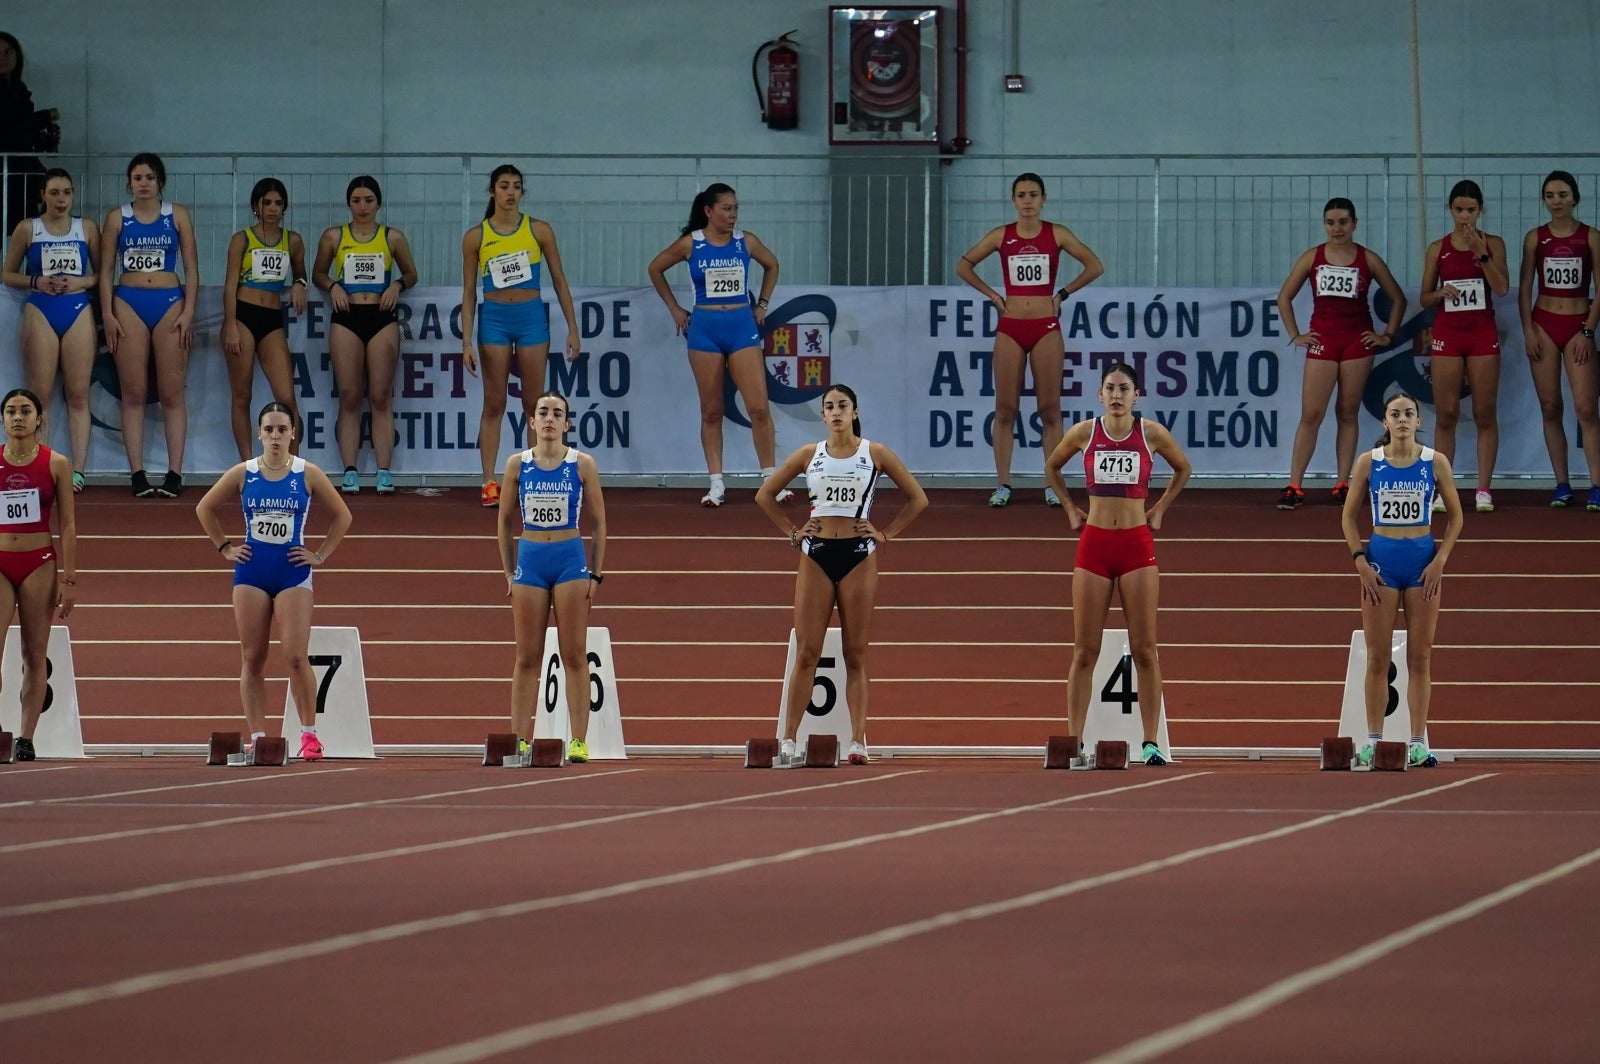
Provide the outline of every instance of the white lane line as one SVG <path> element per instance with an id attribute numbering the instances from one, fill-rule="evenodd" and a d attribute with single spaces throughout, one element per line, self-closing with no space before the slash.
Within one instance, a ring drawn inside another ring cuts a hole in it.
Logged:
<path id="1" fill-rule="evenodd" d="M 414 800 L 408 796 L 360 801 L 267 812 L 260 812 L 198 822 L 173 824 L 88 835 L 12 844 L 0 846 L 0 854 L 58 848 L 66 846 L 150 836 L 200 829 L 231 826 L 380 806 Z M 506 786 L 526 786 L 589 779 L 643 771 L 631 768 L 608 772 L 545 777 L 520 784 L 504 785 L 480 790 L 502 789 Z M 416 797 L 429 798 L 471 793 L 481 789 L 440 792 Z M 355 771 L 355 767 L 329 771 Z"/>
<path id="2" fill-rule="evenodd" d="M 211 978 L 223 977 L 430 932 L 451 929 L 558 907 L 595 901 L 679 882 L 692 882 L 703 870 L 658 876 L 579 892 L 426 918 L 203 964 L 171 969 L 0 1005 L 0 1022 L 126 997 Z M 919 774 L 927 770 L 908 771 L 640 811 L 589 820 L 498 833 L 459 843 L 494 841 L 739 803 L 866 784 Z M 756 868 L 772 859 L 753 858 L 734 863 Z M 416 848 L 417 853 L 448 844 L 438 844 Z"/>
<path id="3" fill-rule="evenodd" d="M 636 1019 L 799 972 L 936 931 L 1029 908 L 1091 890 L 1290 835 L 1403 802 L 1410 801 L 1490 778 L 1493 774 L 1483 774 L 1452 783 L 1217 844 L 1208 845 L 1119 870 L 1069 881 L 1049 888 L 1006 899 L 948 911 L 737 970 L 723 972 L 674 987 L 608 1005 L 529 1024 L 473 1040 L 400 1059 L 396 1064 L 462 1064 L 516 1051 L 545 1042 Z"/>
<path id="4" fill-rule="evenodd" d="M 58 804 L 135 796 L 170 791 L 184 790 L 258 782 L 280 781 L 291 779 L 307 779 L 317 775 L 356 770 L 354 766 L 337 768 L 331 767 L 310 769 L 293 773 L 255 774 L 242 775 L 229 779 L 110 792 L 39 799 L 22 800 L 0 803 L 0 808 Z"/>
<path id="5" fill-rule="evenodd" d="M 44 772 L 59 771 L 80 768 L 87 764 L 87 761 L 70 764 L 48 765 L 37 765 L 33 767 L 25 768 L 8 767 L 0 771 L 0 780 L 10 777 Z M 0 808 L 4 808 L 11 803 L 0 804 Z"/>
<path id="6" fill-rule="evenodd" d="M 605 824 L 641 815 L 657 815 L 664 810 L 649 810 L 482 836 L 302 862 L 285 866 L 157 884 L 101 894 L 0 907 L 0 918 L 35 915 L 131 901 L 197 889 L 241 884 L 398 857 L 404 857 L 482 843 Z M 1091 793 L 1068 796 L 1034 804 L 972 814 L 927 825 L 794 850 L 764 858 L 741 859 L 691 871 L 668 874 L 673 884 L 821 854 L 973 824 L 1000 817 L 1035 811 L 1202 776 L 1209 772 L 1197 772 Z M 667 884 L 662 876 L 634 882 L 644 889 Z M 623 884 L 605 890 L 628 893 Z M 750 800 L 747 796 L 722 802 Z"/>
<path id="7" fill-rule="evenodd" d="M 1116 1050 L 1092 1059 L 1088 1064 L 1136 1064 L 1182 1048 L 1263 1013 L 1296 996 L 1380 960 L 1424 938 L 1468 920 L 1600 861 L 1600 847 L 1566 862 L 1373 941 L 1345 955 L 1280 980 L 1230 1004 L 1128 1044 Z"/>

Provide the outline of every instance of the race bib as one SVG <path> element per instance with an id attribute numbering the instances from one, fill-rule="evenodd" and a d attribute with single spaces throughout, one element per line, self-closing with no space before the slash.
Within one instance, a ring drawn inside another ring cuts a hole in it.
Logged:
<path id="1" fill-rule="evenodd" d="M 1044 253 L 1012 255 L 1007 260 L 1009 273 L 1008 282 L 1010 287 L 1036 286 L 1048 283 L 1050 257 Z"/>
<path id="2" fill-rule="evenodd" d="M 745 278 L 745 269 L 741 267 L 715 267 L 704 270 L 705 293 L 708 298 L 740 297 L 746 295 Z"/>
<path id="3" fill-rule="evenodd" d="M 1094 456 L 1094 480 L 1096 484 L 1136 485 L 1140 482 L 1141 466 L 1141 456 L 1137 451 L 1115 450 L 1098 450 Z"/>
<path id="4" fill-rule="evenodd" d="M 280 249 L 264 248 L 253 248 L 251 252 L 251 278 L 258 282 L 283 282 L 287 273 L 287 253 Z"/>
<path id="5" fill-rule="evenodd" d="M 294 525 L 294 515 L 290 513 L 276 512 L 262 512 L 252 515 L 249 526 L 249 538 L 256 542 L 275 545 L 289 544 L 292 540 Z"/>
<path id="6" fill-rule="evenodd" d="M 11 526 L 38 523 L 41 519 L 41 508 L 39 491 L 35 488 L 0 491 L 0 526 Z"/>
<path id="7" fill-rule="evenodd" d="M 123 250 L 122 259 L 122 267 L 125 272 L 163 272 L 166 268 L 166 255 L 164 249 L 145 247 L 128 247 Z"/>
<path id="8" fill-rule="evenodd" d="M 84 272 L 80 246 L 74 243 L 55 245 L 44 245 L 41 256 L 41 272 L 44 277 L 63 274 L 74 276 L 82 276 Z"/>
<path id="9" fill-rule="evenodd" d="M 1455 297 L 1446 297 L 1445 310 L 1449 312 L 1483 310 L 1487 309 L 1487 301 L 1485 281 L 1480 278 L 1447 281 L 1460 293 Z"/>
<path id="10" fill-rule="evenodd" d="M 1319 297 L 1356 298 L 1359 285 L 1359 271 L 1357 267 L 1351 266 L 1347 267 L 1331 265 L 1319 266 L 1316 272 L 1315 295 Z"/>
<path id="11" fill-rule="evenodd" d="M 385 271 L 384 256 L 380 253 L 347 253 L 344 257 L 341 284 L 374 285 L 382 283 Z"/>
<path id="12" fill-rule="evenodd" d="M 1423 523 L 1427 503 L 1422 489 L 1402 489 L 1380 488 L 1377 493 L 1378 505 L 1378 523 L 1388 525 L 1413 525 Z"/>
<path id="13" fill-rule="evenodd" d="M 557 528 L 566 526 L 569 522 L 569 496 L 565 493 L 530 492 L 523 494 L 522 505 L 524 525 L 548 528 Z"/>
<path id="14" fill-rule="evenodd" d="M 1577 289 L 1582 281 L 1582 260 L 1576 257 L 1552 257 L 1543 259 L 1543 287 L 1550 289 Z"/>
<path id="15" fill-rule="evenodd" d="M 528 252 L 524 249 L 515 252 L 499 255 L 490 259 L 488 263 L 488 271 L 495 288 L 504 288 L 513 287 L 531 280 L 532 274 Z"/>
<path id="16" fill-rule="evenodd" d="M 862 484 L 854 474 L 824 474 L 818 477 L 817 492 L 815 504 L 821 506 L 858 506 L 861 500 Z"/>

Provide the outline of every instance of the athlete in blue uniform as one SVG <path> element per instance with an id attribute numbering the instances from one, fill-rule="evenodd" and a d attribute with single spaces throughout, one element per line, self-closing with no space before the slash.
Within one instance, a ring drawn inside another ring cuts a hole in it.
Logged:
<path id="1" fill-rule="evenodd" d="M 7 285 L 28 290 L 28 301 L 22 312 L 21 343 L 28 388 L 47 403 L 54 392 L 57 369 L 62 373 L 67 406 L 73 491 L 82 492 L 91 425 L 88 398 L 96 345 L 93 315 L 87 312 L 97 280 L 100 234 L 95 221 L 73 216 L 74 188 L 70 173 L 53 167 L 45 173 L 42 215 L 20 222 L 13 233 L 5 257 L 4 281 Z"/>
<path id="2" fill-rule="evenodd" d="M 121 401 L 121 427 L 134 496 L 177 496 L 182 491 L 182 467 L 188 427 L 186 397 L 188 361 L 200 284 L 194 232 L 188 209 L 162 199 L 166 175 L 161 159 L 150 152 L 134 156 L 126 170 L 130 202 L 108 212 L 102 228 L 99 288 L 106 345 L 116 361 Z M 152 486 L 144 468 L 144 425 L 152 351 L 158 396 L 163 412 L 168 471 L 160 483 Z"/>
<path id="3" fill-rule="evenodd" d="M 761 347 L 761 331 L 779 272 L 778 260 L 754 234 L 737 228 L 739 205 L 733 188 L 716 182 L 696 196 L 681 236 L 653 259 L 647 268 L 651 282 L 672 316 L 677 333 L 686 335 L 689 361 L 696 381 L 701 413 L 700 435 L 711 483 L 700 503 L 711 508 L 724 502 L 723 460 L 724 376 L 730 376 L 743 399 L 762 476 L 770 476 L 775 466 L 775 435 L 766 392 L 766 369 Z M 692 314 L 680 305 L 664 277 L 667 270 L 681 262 L 688 262 L 695 295 Z M 764 269 L 760 290 L 752 305 L 748 273 L 751 260 Z M 791 498 L 793 493 L 783 489 L 779 502 Z"/>
<path id="4" fill-rule="evenodd" d="M 508 459 L 502 475 L 498 537 L 502 565 L 513 607 L 516 653 L 512 682 L 512 726 L 522 742 L 532 742 L 534 702 L 539 689 L 546 629 L 553 608 L 565 679 L 571 735 L 567 756 L 574 762 L 587 761 L 588 696 L 589 684 L 586 641 L 589 609 L 603 576 L 607 540 L 605 508 L 595 459 L 567 446 L 562 439 L 571 428 L 569 403 L 561 394 L 549 390 L 537 398 L 528 429 L 534 445 Z M 585 508 L 589 514 L 593 541 L 592 554 L 586 560 L 578 517 Z"/>
<path id="5" fill-rule="evenodd" d="M 1407 760 L 1416 767 L 1437 764 L 1424 741 L 1431 694 L 1431 659 L 1445 565 L 1462 529 L 1463 515 L 1448 458 L 1416 440 L 1420 419 L 1415 398 L 1396 392 L 1384 406 L 1385 432 L 1373 450 L 1357 457 L 1342 515 L 1343 532 L 1361 583 L 1361 605 L 1367 657 L 1364 691 L 1369 737 L 1357 755 L 1361 764 L 1371 764 L 1375 743 L 1381 739 L 1386 708 L 1392 635 L 1399 611 L 1405 610 L 1411 739 Z M 1448 522 L 1442 542 L 1436 543 L 1430 531 L 1434 497 L 1442 498 Z M 1373 533 L 1363 549 L 1357 520 L 1363 498 L 1371 501 Z"/>
<path id="6" fill-rule="evenodd" d="M 862 439 L 855 392 L 843 384 L 834 384 L 823 393 L 821 414 L 830 434 L 826 440 L 799 448 L 761 485 L 756 497 L 758 505 L 804 556 L 798 563 L 794 618 L 796 657 L 786 690 L 781 752 L 786 760 L 795 758 L 798 731 L 809 700 L 829 621 L 836 607 L 840 615 L 852 736 L 846 756 L 850 764 L 866 764 L 870 758 L 866 742 L 869 676 L 867 656 L 878 574 L 877 548 L 902 532 L 928 504 L 926 493 L 898 456 L 885 445 Z M 870 508 L 879 476 L 886 476 L 906 497 L 891 523 L 880 529 L 870 521 Z M 810 516 L 803 526 L 795 527 L 779 505 L 779 490 L 803 472 L 811 504 Z"/>
<path id="7" fill-rule="evenodd" d="M 522 213 L 523 176 L 517 168 L 505 163 L 491 172 L 489 190 L 491 197 L 482 222 L 465 233 L 462 241 L 463 277 L 461 324 L 463 362 L 469 372 L 477 376 L 480 354 L 483 371 L 483 397 L 478 440 L 483 481 L 480 500 L 485 508 L 499 505 L 500 485 L 495 477 L 513 348 L 518 368 L 524 421 L 531 422 L 534 402 L 545 385 L 550 339 L 547 308 L 541 297 L 541 272 L 547 271 L 567 325 L 564 349 L 567 362 L 575 362 L 580 352 L 580 332 L 552 226 Z M 483 303 L 477 305 L 481 285 Z"/>
<path id="8" fill-rule="evenodd" d="M 312 570 L 326 562 L 351 526 L 351 514 L 324 471 L 289 452 L 295 434 L 293 414 L 284 404 L 273 402 L 263 407 L 258 419 L 258 434 L 264 448 L 261 456 L 235 465 L 218 480 L 195 508 L 200 524 L 223 557 L 235 564 L 233 602 L 242 651 L 241 700 L 253 741 L 266 733 L 264 674 L 272 625 L 277 621 L 280 647 L 288 664 L 290 686 L 304 731 L 298 757 L 307 760 L 320 759 L 323 750 L 316 732 L 316 682 L 307 656 L 313 604 Z M 332 514 L 328 532 L 315 552 L 305 547 L 305 523 L 314 499 Z M 219 511 L 235 495 L 242 503 L 247 530 L 238 543 L 224 533 Z"/>

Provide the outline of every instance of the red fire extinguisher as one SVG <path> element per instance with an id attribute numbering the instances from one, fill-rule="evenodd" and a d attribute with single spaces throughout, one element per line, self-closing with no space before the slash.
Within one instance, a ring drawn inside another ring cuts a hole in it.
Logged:
<path id="1" fill-rule="evenodd" d="M 765 42 L 757 49 L 752 61 L 752 76 L 763 122 L 771 129 L 782 130 L 798 128 L 798 86 L 799 52 L 790 38 L 798 31 L 790 31 L 776 39 Z M 765 51 L 767 62 L 767 87 L 763 96 L 759 69 L 761 57 Z"/>

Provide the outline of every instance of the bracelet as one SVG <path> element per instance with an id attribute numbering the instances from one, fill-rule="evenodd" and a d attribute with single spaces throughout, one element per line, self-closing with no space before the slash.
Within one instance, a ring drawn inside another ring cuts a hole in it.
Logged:
<path id="1" fill-rule="evenodd" d="M 308 286 L 307 278 L 302 277 L 297 277 L 292 280 L 292 285 L 297 285 Z"/>
<path id="2" fill-rule="evenodd" d="M 78 582 L 76 579 L 70 579 L 62 577 L 58 579 L 61 584 L 68 586 L 77 586 Z"/>
<path id="3" fill-rule="evenodd" d="M 766 299 L 761 299 L 757 301 L 756 306 L 765 309 L 769 307 L 769 301 Z"/>
<path id="4" fill-rule="evenodd" d="M 1360 559 L 1365 557 L 1366 553 L 1364 549 L 1359 549 L 1354 551 L 1351 556 L 1352 560 Z"/>
<path id="5" fill-rule="evenodd" d="M 788 535 L 791 545 L 798 545 L 800 534 L 800 528 L 790 528 Z"/>
<path id="6" fill-rule="evenodd" d="M 227 539 L 215 549 L 220 553 L 224 552 L 232 543 L 231 539 Z"/>
<path id="7" fill-rule="evenodd" d="M 37 285 L 41 275 L 30 275 L 30 291 L 37 291 L 38 289 Z"/>
<path id="8" fill-rule="evenodd" d="M 594 582 L 603 584 L 603 574 L 590 572 L 589 579 Z"/>
<path id="9" fill-rule="evenodd" d="M 1058 299 L 1065 303 L 1070 296 L 1072 294 L 1065 286 L 1055 293 Z"/>

